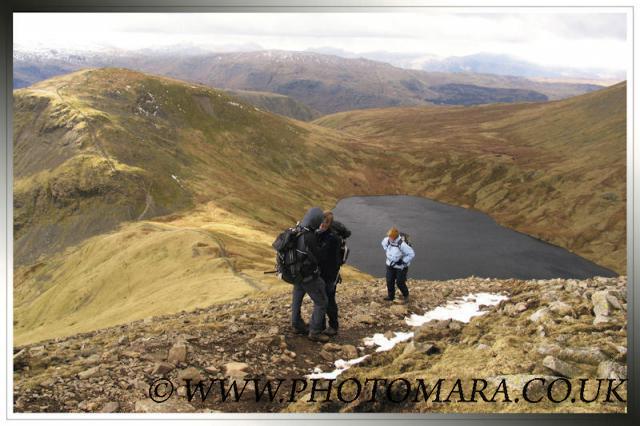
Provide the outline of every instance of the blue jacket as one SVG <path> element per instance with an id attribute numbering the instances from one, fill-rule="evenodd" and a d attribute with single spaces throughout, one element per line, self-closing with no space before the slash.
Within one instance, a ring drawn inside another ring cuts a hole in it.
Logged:
<path id="1" fill-rule="evenodd" d="M 382 241 L 382 246 L 386 253 L 386 265 L 391 266 L 397 269 L 403 269 L 409 265 L 415 256 L 415 253 L 413 249 L 399 237 L 394 240 L 390 240 L 389 237 L 385 237 Z"/>

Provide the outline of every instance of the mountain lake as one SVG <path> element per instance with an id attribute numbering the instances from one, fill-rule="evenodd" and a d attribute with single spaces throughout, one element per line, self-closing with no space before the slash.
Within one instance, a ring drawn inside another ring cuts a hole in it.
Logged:
<path id="1" fill-rule="evenodd" d="M 582 279 L 595 276 L 613 277 L 618 274 L 562 248 L 499 225 L 489 216 L 480 212 L 450 205 L 419 197 L 418 196 L 361 196 L 342 199 L 333 210 L 335 219 L 343 223 L 352 231 L 352 235 L 347 241 L 350 251 L 348 263 L 369 274 L 380 277 L 385 277 L 385 253 L 380 244 L 392 224 L 407 235 L 417 255 L 409 268 L 409 278 L 435 280 L 443 280 L 467 277 L 534 279 L 569 278 Z"/>

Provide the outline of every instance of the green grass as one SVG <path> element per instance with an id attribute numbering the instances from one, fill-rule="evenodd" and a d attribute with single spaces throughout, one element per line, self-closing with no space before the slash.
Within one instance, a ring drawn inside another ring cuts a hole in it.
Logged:
<path id="1" fill-rule="evenodd" d="M 625 84 L 583 96 L 553 103 L 456 107 L 397 108 L 347 112 L 304 123 L 262 111 L 218 91 L 206 87 L 119 69 L 85 70 L 14 91 L 14 230 L 16 342 L 28 342 L 138 319 L 164 311 L 170 313 L 258 292 L 239 273 L 267 286 L 278 283 L 261 273 L 273 267 L 271 243 L 279 230 L 296 222 L 313 204 L 330 208 L 341 198 L 354 195 L 397 194 L 419 195 L 487 212 L 500 223 L 557 244 L 624 274 L 625 261 Z M 204 238 L 209 246 L 229 245 L 227 256 L 193 257 L 192 246 Z"/>

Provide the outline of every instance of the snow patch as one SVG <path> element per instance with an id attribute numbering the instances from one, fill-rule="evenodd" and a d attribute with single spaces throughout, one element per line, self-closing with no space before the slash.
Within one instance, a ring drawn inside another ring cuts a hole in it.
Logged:
<path id="1" fill-rule="evenodd" d="M 336 379 L 338 375 L 339 375 L 350 367 L 359 363 L 365 359 L 370 355 L 364 355 L 364 356 L 346 361 L 341 359 L 335 361 L 333 365 L 337 368 L 330 372 L 324 372 L 319 368 L 315 368 L 313 373 L 306 376 L 307 378 L 312 379 L 330 379 L 328 380 Z"/>
<path id="2" fill-rule="evenodd" d="M 390 350 L 398 343 L 406 341 L 412 338 L 414 334 L 413 332 L 394 332 L 395 336 L 390 339 L 379 333 L 374 334 L 374 336 L 365 338 L 364 341 L 365 346 L 378 346 L 375 352 L 381 352 Z"/>
<path id="3" fill-rule="evenodd" d="M 488 293 L 478 293 L 465 296 L 460 299 L 448 302 L 446 305 L 438 307 L 422 315 L 413 314 L 405 321 L 409 325 L 415 327 L 422 325 L 432 320 L 446 320 L 450 319 L 466 323 L 475 316 L 484 315 L 487 311 L 480 311 L 480 305 L 490 306 L 495 305 L 508 298 L 504 295 Z"/>
<path id="4" fill-rule="evenodd" d="M 238 107 L 242 109 L 243 109 L 243 106 L 238 103 L 232 101 L 228 101 L 227 104 Z"/>
<path id="5" fill-rule="evenodd" d="M 484 315 L 487 311 L 481 311 L 479 307 L 496 305 L 509 297 L 500 294 L 486 293 L 473 293 L 452 301 L 428 311 L 423 315 L 413 314 L 405 320 L 410 327 L 417 327 L 433 320 L 454 320 L 466 323 L 476 316 Z M 398 343 L 409 340 L 414 336 L 413 332 L 401 332 L 394 332 L 394 337 L 388 338 L 379 332 L 363 339 L 365 347 L 377 346 L 376 353 L 390 350 Z M 315 368 L 312 374 L 305 376 L 311 379 L 335 379 L 348 368 L 361 362 L 370 355 L 367 355 L 346 361 L 341 359 L 334 362 L 335 370 L 328 372 L 324 372 L 319 368 Z"/>

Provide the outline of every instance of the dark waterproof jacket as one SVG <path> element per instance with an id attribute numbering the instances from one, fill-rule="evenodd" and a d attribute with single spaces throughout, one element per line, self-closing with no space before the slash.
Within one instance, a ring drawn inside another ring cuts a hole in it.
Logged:
<path id="1" fill-rule="evenodd" d="M 319 265 L 318 260 L 320 259 L 321 255 L 317 240 L 316 231 L 324 219 L 324 215 L 323 210 L 318 207 L 314 207 L 309 209 L 300 223 L 299 226 L 305 228 L 309 232 L 305 232 L 298 240 L 298 244 L 297 249 L 308 254 L 308 259 L 305 263 L 302 270 L 303 276 L 310 276 L 316 273 Z"/>
<path id="2" fill-rule="evenodd" d="M 351 235 L 351 231 L 342 223 L 334 220 L 328 231 L 318 233 L 317 239 L 320 252 L 319 265 L 322 278 L 329 284 L 336 282 L 342 262 L 342 258 L 343 254 L 341 248 L 344 241 Z"/>
<path id="3" fill-rule="evenodd" d="M 348 238 L 351 236 L 351 232 L 345 225 L 338 221 L 334 220 L 330 228 L 331 231 L 343 240 Z"/>
<path id="4" fill-rule="evenodd" d="M 318 244 L 320 255 L 318 262 L 321 276 L 327 284 L 332 284 L 336 282 L 341 264 L 341 239 L 329 229 L 323 232 L 318 232 L 317 237 Z"/>

